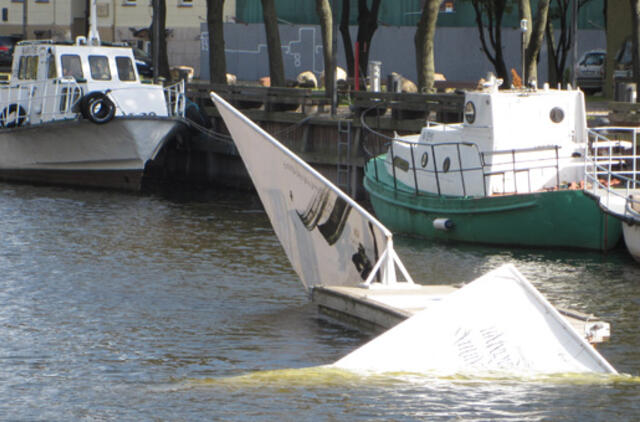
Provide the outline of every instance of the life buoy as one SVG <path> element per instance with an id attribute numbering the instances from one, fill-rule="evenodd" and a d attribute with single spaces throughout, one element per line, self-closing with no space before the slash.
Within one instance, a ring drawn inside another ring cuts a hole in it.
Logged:
<path id="1" fill-rule="evenodd" d="M 80 102 L 80 109 L 83 116 L 94 123 L 99 124 L 107 123 L 109 121 L 115 116 L 115 106 L 111 100 L 102 92 L 95 91 L 88 94 L 83 97 Z"/>
<path id="2" fill-rule="evenodd" d="M 21 105 L 15 104 L 11 104 L 4 108 L 0 114 L 0 127 L 12 128 L 21 126 L 25 122 L 27 115 L 25 109 Z"/>

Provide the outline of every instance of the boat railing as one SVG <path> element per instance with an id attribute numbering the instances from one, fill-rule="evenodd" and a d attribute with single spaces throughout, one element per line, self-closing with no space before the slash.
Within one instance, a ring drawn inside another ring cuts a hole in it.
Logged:
<path id="1" fill-rule="evenodd" d="M 59 78 L 46 81 L 27 81 L 18 85 L 8 85 L 0 88 L 0 127 L 15 127 L 59 120 L 64 120 L 76 118 L 76 105 L 82 96 L 82 89 L 73 78 Z"/>
<path id="2" fill-rule="evenodd" d="M 638 166 L 638 136 L 640 136 L 640 127 L 617 127 L 610 126 L 589 129 L 589 141 L 585 150 L 585 190 L 599 198 L 603 206 L 615 213 L 624 215 L 638 203 L 638 198 L 634 199 L 631 194 L 637 192 L 640 187 L 640 170 Z M 616 204 L 624 204 L 624 208 L 620 206 L 616 207 Z"/>
<path id="3" fill-rule="evenodd" d="M 184 78 L 178 82 L 172 85 L 168 86 L 164 88 L 165 98 L 167 105 L 169 116 L 174 117 L 184 117 L 185 115 L 186 102 L 185 91 L 185 85 Z"/>

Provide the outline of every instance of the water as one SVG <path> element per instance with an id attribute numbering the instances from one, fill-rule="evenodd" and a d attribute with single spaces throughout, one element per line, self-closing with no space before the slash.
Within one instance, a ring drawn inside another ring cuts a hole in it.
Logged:
<path id="1" fill-rule="evenodd" d="M 255 196 L 228 192 L 142 196 L 105 192 L 0 184 L 0 239 L 0 419 L 9 420 L 485 420 L 632 420 L 640 418 L 640 366 L 640 267 L 621 249 L 609 254 L 529 250 L 504 251 L 499 249 L 433 244 L 411 239 L 396 238 L 397 251 L 416 280 L 453 284 L 468 281 L 505 262 L 513 262 L 555 304 L 597 314 L 612 324 L 612 339 L 598 349 L 618 370 L 632 377 L 608 378 L 591 377 L 526 381 L 517 379 L 483 380 L 396 375 L 365 378 L 317 366 L 333 362 L 366 341 L 368 337 L 318 318 L 282 251 Z"/>

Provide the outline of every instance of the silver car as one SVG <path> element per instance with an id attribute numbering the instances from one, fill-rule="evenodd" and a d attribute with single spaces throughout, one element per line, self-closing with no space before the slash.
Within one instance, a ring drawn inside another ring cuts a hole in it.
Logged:
<path id="1" fill-rule="evenodd" d="M 602 90 L 604 82 L 606 52 L 603 50 L 590 50 L 583 54 L 578 63 L 576 71 L 576 76 L 577 84 L 586 94 L 592 94 Z"/>

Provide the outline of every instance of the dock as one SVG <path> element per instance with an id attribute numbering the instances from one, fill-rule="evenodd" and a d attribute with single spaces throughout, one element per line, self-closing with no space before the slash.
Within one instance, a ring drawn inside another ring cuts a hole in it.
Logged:
<path id="1" fill-rule="evenodd" d="M 314 287 L 311 292 L 311 301 L 318 309 L 319 313 L 337 322 L 370 334 L 378 334 L 389 329 L 440 300 L 446 295 L 454 292 L 458 288 L 448 285 L 405 285 L 398 287 L 380 287 L 374 288 L 335 286 Z M 561 315 L 580 333 L 592 344 L 608 341 L 610 334 L 610 324 L 593 316 L 570 310 L 557 308 Z"/>

